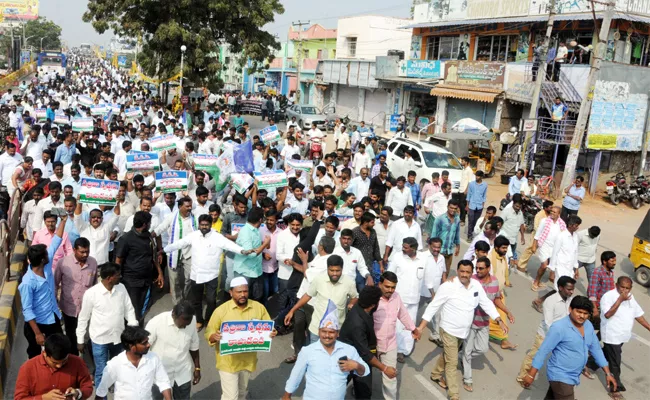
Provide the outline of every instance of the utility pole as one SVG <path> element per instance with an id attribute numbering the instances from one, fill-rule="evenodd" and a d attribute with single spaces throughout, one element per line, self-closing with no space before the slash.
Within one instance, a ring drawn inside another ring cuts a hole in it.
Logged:
<path id="1" fill-rule="evenodd" d="M 571 185 L 573 181 L 580 149 L 582 144 L 593 99 L 596 81 L 598 77 L 602 62 L 607 50 L 607 44 L 610 27 L 615 8 L 615 0 L 610 0 L 605 11 L 600 30 L 598 42 L 594 54 L 594 60 L 591 66 L 587 82 L 587 94 L 581 104 L 574 134 L 568 154 L 563 176 L 560 187 L 563 190 Z M 596 170 L 596 178 L 598 172 Z"/>
<path id="2" fill-rule="evenodd" d="M 301 80 L 302 58 L 303 45 L 302 42 L 302 25 L 309 25 L 310 21 L 303 22 L 299 20 L 298 22 L 293 22 L 291 26 L 298 26 L 298 53 L 296 69 L 297 69 L 297 85 L 296 100 L 296 104 L 300 104 L 301 94 Z"/>
<path id="3" fill-rule="evenodd" d="M 540 62 L 537 73 L 530 111 L 527 119 L 536 119 L 539 106 L 539 102 L 542 85 L 546 77 L 547 64 L 546 60 L 547 54 L 550 44 L 550 40 L 552 33 L 556 12 L 555 10 L 556 0 L 551 0 L 549 7 L 549 15 L 545 38 L 541 49 L 538 50 L 538 57 L 540 58 Z M 522 148 L 522 153 L 520 157 L 522 167 L 527 171 L 528 161 L 528 156 L 527 147 L 529 146 L 535 131 L 524 132 L 525 136 L 524 142 Z"/>
<path id="4" fill-rule="evenodd" d="M 637 173 L 637 177 L 638 176 L 644 175 L 644 171 L 647 159 L 647 150 L 649 142 L 650 126 L 650 118 L 646 118 L 646 122 L 644 131 L 642 136 L 642 140 L 641 159 Z M 648 110 L 650 110 L 650 97 L 648 103 Z"/>

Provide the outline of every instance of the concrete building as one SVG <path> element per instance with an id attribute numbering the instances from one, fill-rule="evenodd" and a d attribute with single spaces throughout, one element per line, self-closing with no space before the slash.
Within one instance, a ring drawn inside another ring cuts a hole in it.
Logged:
<path id="1" fill-rule="evenodd" d="M 220 46 L 218 58 L 222 67 L 219 73 L 219 77 L 224 84 L 223 89 L 228 91 L 233 90 L 242 90 L 243 78 L 243 63 L 239 55 L 231 52 L 229 44 L 225 44 Z"/>

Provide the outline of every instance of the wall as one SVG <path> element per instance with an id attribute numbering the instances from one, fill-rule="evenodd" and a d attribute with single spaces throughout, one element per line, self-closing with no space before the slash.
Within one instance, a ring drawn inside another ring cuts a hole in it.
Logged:
<path id="1" fill-rule="evenodd" d="M 302 59 L 308 58 L 313 59 L 318 59 L 318 50 L 323 50 L 322 59 L 329 59 L 334 58 L 335 53 L 334 52 L 337 48 L 337 40 L 333 39 L 313 39 L 309 40 L 303 40 L 302 47 L 303 51 L 308 50 L 308 57 L 302 56 Z M 300 45 L 298 43 L 294 43 L 295 49 L 294 53 L 300 49 Z M 297 60 L 297 55 L 293 58 Z"/>
<path id="2" fill-rule="evenodd" d="M 407 57 L 411 42 L 411 31 L 407 29 L 400 29 L 400 27 L 411 24 L 412 20 L 408 19 L 387 17 L 370 15 L 356 17 L 342 18 L 338 19 L 337 32 L 336 58 L 349 58 L 347 37 L 356 37 L 357 41 L 356 56 L 352 57 L 358 59 L 374 60 L 376 56 L 383 56 L 387 55 L 388 50 L 402 50 Z"/>

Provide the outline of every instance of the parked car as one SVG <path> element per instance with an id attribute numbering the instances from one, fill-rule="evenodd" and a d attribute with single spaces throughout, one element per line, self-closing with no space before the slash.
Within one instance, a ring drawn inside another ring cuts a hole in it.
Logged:
<path id="1" fill-rule="evenodd" d="M 459 191 L 462 169 L 459 159 L 452 153 L 443 147 L 426 141 L 420 141 L 418 142 L 398 137 L 392 139 L 388 142 L 387 153 L 387 165 L 392 176 L 396 178 L 402 176 L 406 177 L 408 173 L 404 164 L 404 155 L 406 151 L 410 150 L 414 151 L 413 156 L 417 170 L 417 181 L 424 178 L 430 180 L 433 172 L 437 172 L 441 175 L 444 170 L 449 171 L 449 179 L 452 183 L 452 192 L 455 193 Z"/>
<path id="2" fill-rule="evenodd" d="M 327 130 L 327 125 L 326 121 L 332 117 L 325 114 L 314 105 L 306 104 L 301 104 L 299 105 L 294 105 L 287 108 L 286 112 L 287 116 L 287 120 L 291 120 L 292 117 L 296 117 L 296 120 L 302 129 L 307 130 L 311 128 L 311 124 L 315 122 L 318 128 L 322 130 Z"/>

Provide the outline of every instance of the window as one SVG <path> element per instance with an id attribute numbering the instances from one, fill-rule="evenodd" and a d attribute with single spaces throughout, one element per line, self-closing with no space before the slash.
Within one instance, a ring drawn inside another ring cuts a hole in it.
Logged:
<path id="1" fill-rule="evenodd" d="M 309 50 L 307 49 L 303 49 L 303 59 L 308 59 L 309 57 Z"/>
<path id="2" fill-rule="evenodd" d="M 491 61 L 514 62 L 516 59 L 518 40 L 518 35 L 501 35 L 499 36 L 482 36 L 478 38 L 475 59 L 478 61 Z"/>
<path id="3" fill-rule="evenodd" d="M 321 60 L 322 58 L 323 60 L 323 50 L 321 49 L 320 48 L 317 52 L 317 59 Z"/>
<path id="4" fill-rule="evenodd" d="M 394 149 L 397 147 L 398 143 L 399 142 L 395 142 L 391 143 L 388 147 L 388 149 L 390 152 L 394 152 Z"/>
<path id="5" fill-rule="evenodd" d="M 458 59 L 458 56 L 460 40 L 460 36 L 427 36 L 426 53 L 426 60 L 454 60 Z"/>
<path id="6" fill-rule="evenodd" d="M 357 42 L 357 38 L 355 37 L 349 37 L 347 38 L 348 50 L 348 56 L 351 57 L 356 57 Z"/>
<path id="7" fill-rule="evenodd" d="M 405 144 L 401 144 L 394 153 L 397 157 L 402 158 L 404 158 L 405 152 L 409 150 L 409 146 Z"/>
<path id="8" fill-rule="evenodd" d="M 441 153 L 426 151 L 424 151 L 423 154 L 426 166 L 430 168 L 438 168 L 459 170 L 462 169 L 461 165 L 457 158 L 453 154 L 449 153 Z"/>

